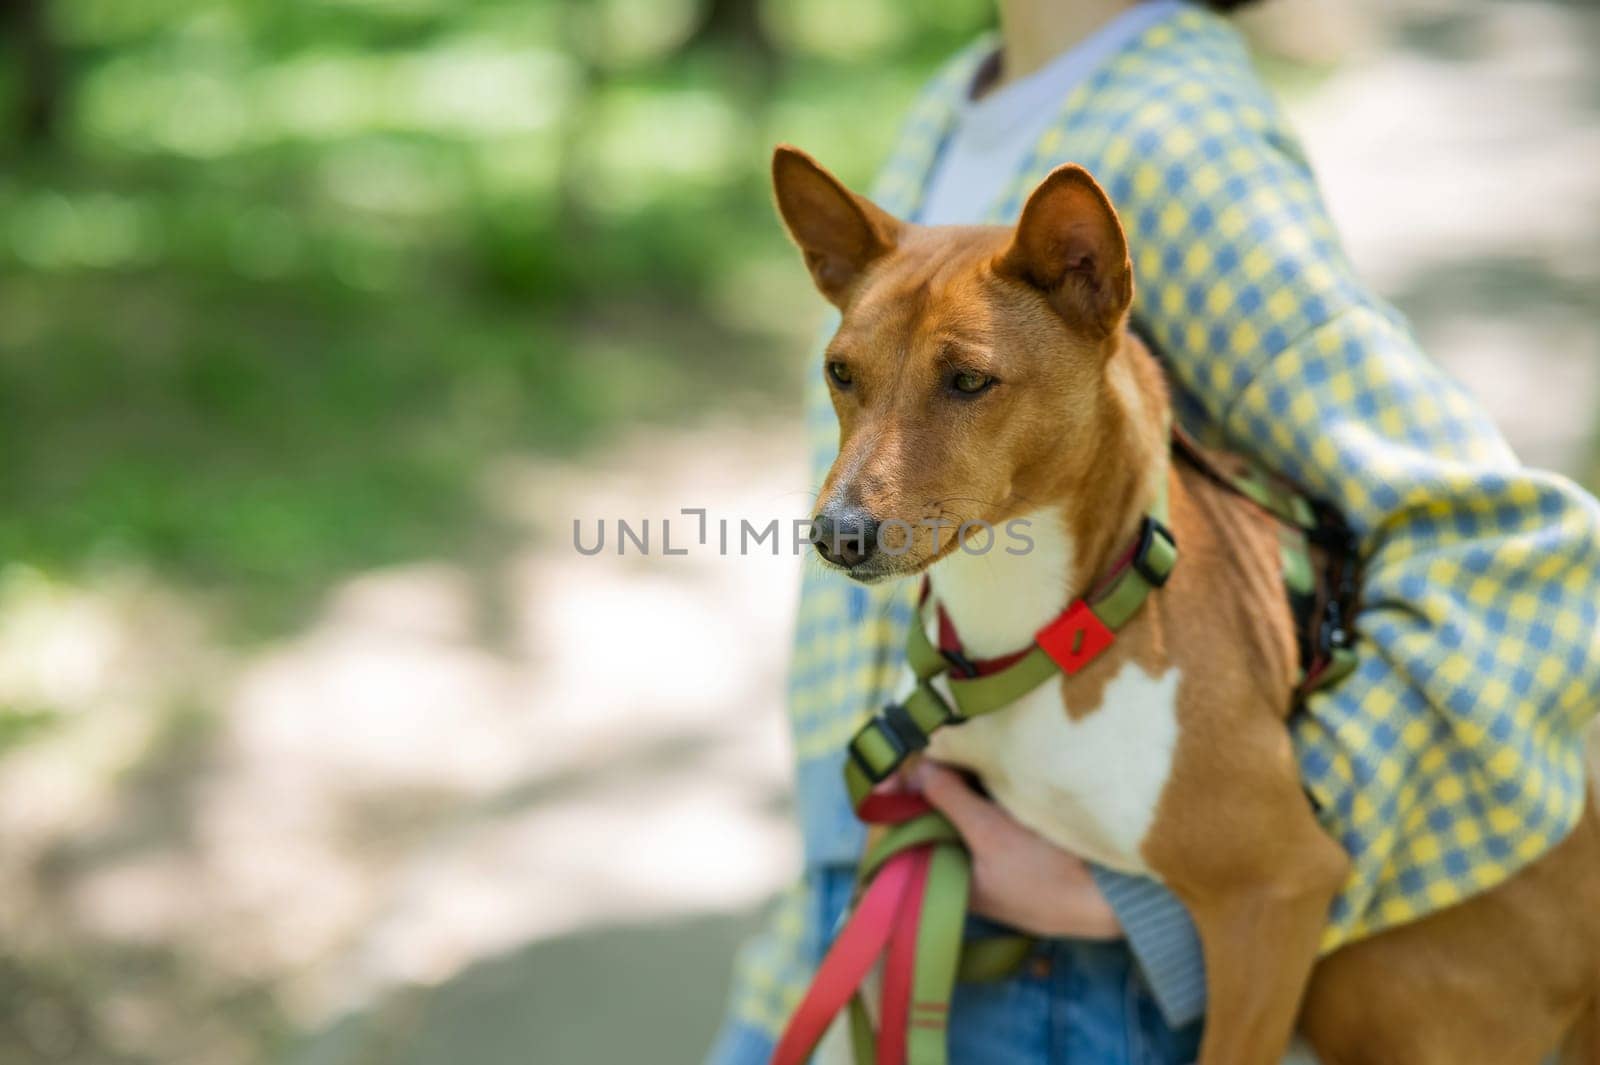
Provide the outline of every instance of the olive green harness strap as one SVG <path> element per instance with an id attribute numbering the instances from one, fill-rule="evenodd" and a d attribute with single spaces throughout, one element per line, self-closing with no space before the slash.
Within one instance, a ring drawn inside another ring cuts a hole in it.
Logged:
<path id="1" fill-rule="evenodd" d="M 907 659 L 917 683 L 902 701 L 889 704 L 856 732 L 849 744 L 845 773 L 851 800 L 857 807 L 874 786 L 891 776 L 911 755 L 924 749 L 937 729 L 1001 710 L 1064 671 L 1074 672 L 1110 644 L 1110 635 L 1130 621 L 1152 591 L 1164 584 L 1177 562 L 1177 545 L 1168 528 L 1168 490 L 1164 479 L 1135 545 L 1090 598 L 1077 600 L 1039 634 L 1034 645 L 1011 665 L 983 676 L 952 675 L 953 661 L 928 636 L 922 608 L 907 634 Z M 934 679 L 944 677 L 950 694 L 948 700 L 933 686 Z M 1096 632 L 1104 634 L 1098 647 L 1083 646 Z M 1053 639 L 1065 633 L 1065 643 Z"/>
<path id="2" fill-rule="evenodd" d="M 921 608 L 908 636 L 907 658 L 917 683 L 905 698 L 884 708 L 857 731 L 850 744 L 845 773 L 852 801 L 865 818 L 874 786 L 890 777 L 940 729 L 1000 710 L 1064 671 L 1075 672 L 1108 646 L 1113 634 L 1136 614 L 1152 591 L 1164 584 L 1177 562 L 1177 548 L 1168 526 L 1167 490 L 1164 480 L 1155 504 L 1141 526 L 1139 540 L 1089 598 L 1076 600 L 1061 617 L 1041 630 L 1033 646 L 1004 667 L 986 675 L 955 675 L 955 662 L 928 637 L 926 612 Z M 889 860 L 919 848 L 930 848 L 918 923 L 904 1046 L 909 1065 L 946 1065 L 948 1007 L 956 980 L 998 979 L 1014 970 L 1032 948 L 1030 937 L 1010 936 L 962 943 L 970 880 L 970 858 L 953 826 L 941 815 L 930 810 L 888 827 L 863 857 L 858 881 L 865 885 Z M 857 1065 L 877 1065 L 877 1039 L 859 991 L 850 1005 L 850 1034 Z M 948 700 L 933 684 L 940 677 L 948 687 Z"/>
<path id="3" fill-rule="evenodd" d="M 1293 697 L 1296 706 L 1314 691 L 1331 686 L 1356 668 L 1356 657 L 1350 628 L 1356 595 L 1357 547 L 1353 533 L 1340 515 L 1330 507 L 1315 502 L 1281 478 L 1252 463 L 1238 471 L 1224 468 L 1181 427 L 1172 427 L 1173 453 L 1218 485 L 1249 500 L 1279 521 L 1281 571 L 1295 616 L 1302 672 Z M 1323 551 L 1326 562 L 1319 567 L 1313 559 L 1313 548 Z"/>
<path id="4" fill-rule="evenodd" d="M 1034 947 L 1033 939 L 1023 936 L 1001 936 L 968 941 L 962 940 L 970 886 L 970 861 L 959 837 L 943 816 L 927 814 L 891 828 L 868 853 L 862 864 L 861 878 L 864 883 L 891 856 L 917 846 L 932 846 L 917 932 L 910 1004 L 907 1018 L 905 1060 L 913 1065 L 946 1065 L 948 1012 L 956 982 L 983 982 L 1001 979 L 1015 971 Z M 850 1037 L 856 1065 L 877 1065 L 877 1040 L 863 993 L 857 992 L 850 1004 Z"/>
<path id="5" fill-rule="evenodd" d="M 947 1065 L 948 1010 L 965 952 L 963 935 L 970 883 L 970 860 L 964 848 L 951 829 L 951 838 L 933 846 L 916 932 L 915 964 L 911 972 L 911 992 L 905 1031 L 905 1061 L 914 1065 Z M 856 1065 L 878 1065 L 876 1040 L 862 993 L 858 992 L 851 1003 L 851 1039 Z M 922 819 L 944 821 L 939 815 L 925 815 Z"/>

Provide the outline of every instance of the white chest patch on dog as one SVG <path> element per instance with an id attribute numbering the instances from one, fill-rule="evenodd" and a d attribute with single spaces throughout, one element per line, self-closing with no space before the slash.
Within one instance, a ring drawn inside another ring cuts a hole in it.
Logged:
<path id="1" fill-rule="evenodd" d="M 1066 712 L 1058 683 L 1047 682 L 1008 708 L 935 733 L 928 751 L 934 759 L 976 771 L 993 797 L 1023 823 L 1056 844 L 1080 856 L 1121 872 L 1152 875 L 1140 849 L 1153 821 L 1172 766 L 1178 732 L 1176 705 L 1180 674 L 1175 667 L 1154 678 L 1130 660 L 1106 686 L 1100 707 L 1075 719 Z"/>
<path id="2" fill-rule="evenodd" d="M 1175 667 L 1154 678 L 1130 660 L 1105 687 L 1099 707 L 1074 719 L 1063 704 L 1059 681 L 1048 681 L 1011 706 L 935 734 L 928 751 L 935 759 L 974 770 L 996 800 L 1023 823 L 1071 852 L 1122 872 L 1150 874 L 1141 850 L 1172 767 L 1178 732 L 1176 705 L 1180 674 Z M 1075 550 L 1060 514 L 1041 512 L 1027 516 L 1033 550 L 1017 553 L 998 551 L 975 557 L 959 550 L 936 564 L 928 573 L 934 596 L 949 614 L 969 656 L 990 658 L 1027 645 L 1038 628 L 1056 616 L 1076 592 L 1067 585 Z M 927 621 L 930 639 L 937 639 L 937 626 L 930 612 Z M 902 688 L 915 683 L 907 669 Z"/>

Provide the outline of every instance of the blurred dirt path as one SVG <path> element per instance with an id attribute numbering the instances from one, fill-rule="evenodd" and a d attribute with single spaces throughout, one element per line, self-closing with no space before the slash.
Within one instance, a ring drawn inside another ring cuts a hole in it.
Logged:
<path id="1" fill-rule="evenodd" d="M 726 984 L 728 959 L 752 912 L 798 870 L 798 847 L 788 810 L 783 670 L 802 561 L 786 550 L 721 557 L 717 522 L 786 523 L 809 506 L 796 427 L 760 428 L 726 421 L 690 432 L 641 435 L 581 468 L 510 459 L 485 475 L 482 491 L 523 528 L 525 545 L 488 573 L 441 561 L 367 573 L 331 591 L 319 618 L 294 638 L 245 655 L 211 645 L 203 611 L 129 574 L 70 588 L 15 569 L 0 584 L 0 697 L 70 708 L 75 717 L 55 736 L 16 751 L 0 776 L 0 836 L 6 837 L 4 929 L 31 968 L 64 967 L 58 990 L 27 979 L 12 1059 L 101 1061 L 108 1051 L 171 1065 L 254 1061 L 274 1031 L 310 1033 L 283 1045 L 289 1060 L 332 1063 L 415 1060 L 528 1061 L 528 1043 L 509 1036 L 536 1019 L 547 1049 L 638 1038 L 610 1012 L 665 1011 L 682 1055 L 708 1040 Z M 473 989 L 514 979 L 520 1007 L 494 1022 L 470 1021 L 472 1054 L 413 1059 L 404 1048 L 436 1045 L 433 1025 L 456 1031 L 455 1011 L 478 1001 Z M 586 558 L 573 548 L 573 518 L 609 526 L 606 552 Z M 650 557 L 617 554 L 617 520 L 650 525 Z M 185 713 L 179 678 L 198 701 L 222 703 L 215 724 Z M 705 507 L 712 529 L 704 548 L 680 507 Z M 466 987 L 423 1018 L 424 988 Z M 663 555 L 661 519 L 673 516 L 672 548 L 686 555 Z"/>

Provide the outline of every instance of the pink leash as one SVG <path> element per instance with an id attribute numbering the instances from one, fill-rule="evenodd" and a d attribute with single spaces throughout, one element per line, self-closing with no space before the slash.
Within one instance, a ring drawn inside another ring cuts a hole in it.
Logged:
<path id="1" fill-rule="evenodd" d="M 932 851 L 930 844 L 897 853 L 885 861 L 825 957 L 807 993 L 790 1020 L 774 1052 L 770 1065 L 803 1065 L 835 1019 L 853 997 L 880 956 L 885 959 L 877 1049 L 877 1065 L 905 1065 L 907 1033 L 914 970 L 917 933 Z M 920 796 L 905 794 L 872 795 L 860 806 L 861 819 L 874 823 L 899 823 L 933 810 Z"/>

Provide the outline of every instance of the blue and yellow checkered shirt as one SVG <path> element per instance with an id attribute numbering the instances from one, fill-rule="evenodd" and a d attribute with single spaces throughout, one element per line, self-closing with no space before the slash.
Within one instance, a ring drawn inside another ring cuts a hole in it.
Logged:
<path id="1" fill-rule="evenodd" d="M 1330 915 L 1324 950 L 1427 913 L 1495 885 L 1555 844 L 1576 823 L 1586 791 L 1581 739 L 1600 692 L 1600 504 L 1560 476 L 1523 469 L 1477 403 L 1420 352 L 1400 316 L 1359 282 L 1342 250 L 1304 158 L 1230 25 L 1200 9 L 1186 9 L 1146 31 L 1073 92 L 991 218 L 1012 222 L 1031 188 L 1061 161 L 1081 162 L 1105 184 L 1127 228 L 1136 278 L 1135 319 L 1164 355 L 1182 419 L 1197 435 L 1284 473 L 1310 493 L 1337 504 L 1357 532 L 1366 561 L 1358 633 L 1359 667 L 1334 689 L 1314 695 L 1292 724 L 1302 772 L 1327 828 L 1354 859 L 1350 878 Z M 812 868 L 854 861 L 862 841 L 840 781 L 841 749 L 864 715 L 887 699 L 897 675 L 914 592 L 910 585 L 864 588 L 817 569 L 804 578 L 789 697 L 807 861 Z M 802 884 L 780 905 L 770 928 L 743 955 L 733 1004 L 736 1017 L 767 1028 L 779 1025 L 803 987 L 820 938 Z M 911 217 L 976 65 L 990 45 L 980 43 L 948 64 L 921 95 L 873 194 L 878 204 Z M 808 410 L 814 470 L 825 471 L 836 450 L 836 425 L 818 374 Z"/>

